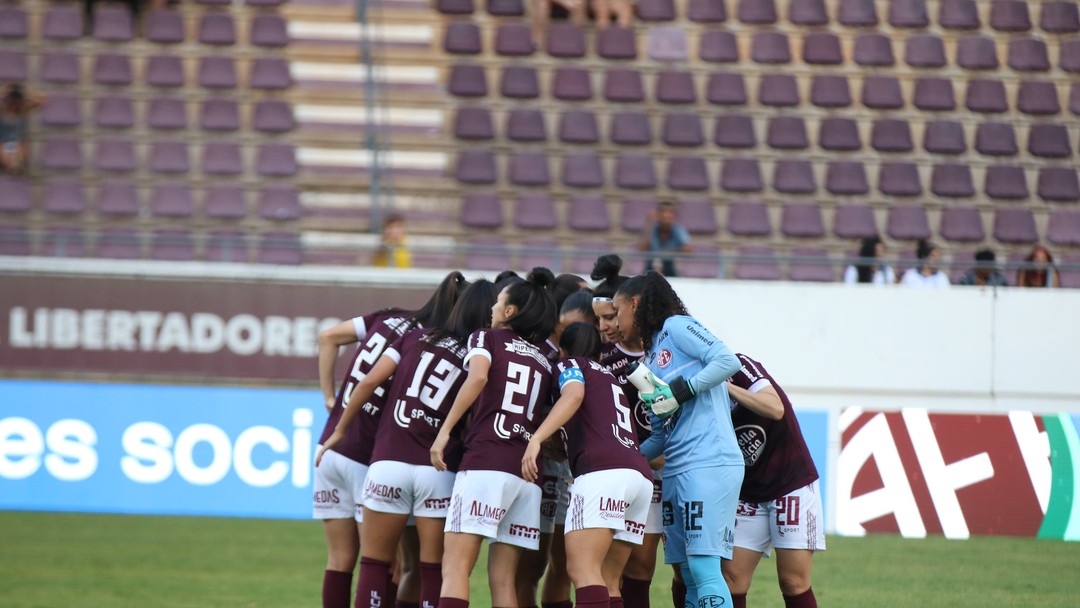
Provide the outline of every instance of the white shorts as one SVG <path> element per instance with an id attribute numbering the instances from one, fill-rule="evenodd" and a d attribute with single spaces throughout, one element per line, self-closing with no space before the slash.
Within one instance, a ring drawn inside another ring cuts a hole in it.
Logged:
<path id="1" fill-rule="evenodd" d="M 537 485 L 526 481 L 522 477 L 499 471 L 473 470 L 457 472 L 452 492 L 450 510 L 447 517 L 445 532 L 476 534 L 498 542 L 522 547 L 531 550 L 537 550 L 539 546 L 539 530 L 541 489 Z"/>
<path id="2" fill-rule="evenodd" d="M 766 557 L 770 556 L 772 548 L 785 549 L 805 549 L 815 551 L 825 551 L 824 522 L 818 484 L 816 480 L 810 484 L 794 491 L 777 500 L 759 503 L 740 502 L 737 510 L 734 546 L 762 553 Z"/>
<path id="3" fill-rule="evenodd" d="M 544 458 L 541 490 L 540 527 L 541 533 L 548 534 L 553 533 L 556 524 L 561 525 L 565 519 L 568 502 L 568 488 L 572 481 L 568 461 L 558 461 Z"/>
<path id="4" fill-rule="evenodd" d="M 662 476 L 660 471 L 654 469 L 653 474 L 652 489 L 652 496 L 648 511 L 645 528 L 645 534 L 659 534 L 663 532 L 662 517 Z"/>
<path id="5" fill-rule="evenodd" d="M 614 539 L 642 545 L 645 526 L 654 485 L 637 471 L 630 469 L 614 469 L 597 471 L 577 477 L 570 488 L 570 507 L 567 514 L 565 526 L 566 533 L 593 528 L 608 528 L 616 530 Z"/>
<path id="6" fill-rule="evenodd" d="M 448 471 L 439 471 L 429 465 L 417 465 L 385 460 L 373 463 L 368 471 L 364 487 L 363 502 L 365 507 L 374 511 L 398 514 L 412 514 L 419 517 L 436 518 L 445 518 L 450 504 L 450 497 L 456 474 Z"/>
<path id="7" fill-rule="evenodd" d="M 313 485 L 313 519 L 342 519 L 353 518 L 358 522 L 362 522 L 363 506 L 362 499 L 365 479 L 369 467 L 330 450 L 324 453 L 321 463 L 315 469 Z"/>

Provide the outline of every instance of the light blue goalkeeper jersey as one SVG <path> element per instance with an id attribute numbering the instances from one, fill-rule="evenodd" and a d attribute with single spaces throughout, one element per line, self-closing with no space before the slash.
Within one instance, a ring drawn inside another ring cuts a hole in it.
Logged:
<path id="1" fill-rule="evenodd" d="M 653 336 L 651 349 L 646 353 L 644 364 L 658 377 L 669 384 L 677 375 L 685 378 L 697 395 L 684 404 L 670 418 L 662 419 L 650 413 L 653 434 L 641 444 L 641 450 L 650 461 L 663 453 L 665 457 L 664 472 L 665 477 L 696 468 L 716 466 L 745 466 L 742 453 L 738 446 L 731 419 L 727 380 L 742 367 L 735 353 L 692 317 L 679 315 L 667 318 L 661 331 Z"/>

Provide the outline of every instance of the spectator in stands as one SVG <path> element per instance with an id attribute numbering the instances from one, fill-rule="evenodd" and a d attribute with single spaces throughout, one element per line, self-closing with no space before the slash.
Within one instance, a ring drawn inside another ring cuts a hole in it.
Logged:
<path id="1" fill-rule="evenodd" d="M 901 285 L 920 288 L 944 288 L 949 286 L 950 282 L 947 275 L 938 268 L 941 257 L 940 248 L 927 241 L 921 239 L 918 243 L 917 254 L 919 265 L 906 271 L 901 280 Z"/>
<path id="2" fill-rule="evenodd" d="M 639 248 L 650 255 L 645 264 L 644 272 L 654 270 L 670 277 L 677 276 L 674 254 L 680 252 L 690 252 L 690 235 L 684 226 L 675 223 L 676 213 L 674 204 L 669 201 L 661 201 L 655 210 L 650 212 Z"/>
<path id="3" fill-rule="evenodd" d="M 1000 287 L 1008 285 L 1004 274 L 997 268 L 995 253 L 990 249 L 981 249 L 975 253 L 976 267 L 964 273 L 958 281 L 959 285 Z"/>
<path id="4" fill-rule="evenodd" d="M 613 17 L 617 26 L 627 28 L 632 26 L 635 14 L 634 2 L 630 0 L 592 0 L 592 7 L 594 14 L 597 29 L 606 29 L 610 24 Z"/>
<path id="5" fill-rule="evenodd" d="M 883 259 L 886 251 L 884 242 L 877 235 L 863 239 L 860 247 L 857 264 L 849 265 L 845 270 L 843 281 L 848 284 L 865 283 L 876 285 L 892 285 L 896 283 L 896 277 L 894 271 Z"/>
<path id="6" fill-rule="evenodd" d="M 29 114 L 45 103 L 45 96 L 29 94 L 18 84 L 11 84 L 6 90 L 0 102 L 0 164 L 6 172 L 17 174 L 25 172 L 29 155 L 28 136 Z"/>
<path id="7" fill-rule="evenodd" d="M 552 18 L 561 19 L 569 18 L 572 23 L 579 27 L 585 27 L 587 20 L 587 7 L 586 0 L 536 0 L 533 5 L 532 14 L 534 45 L 539 47 L 544 39 L 544 32 Z"/>
<path id="8" fill-rule="evenodd" d="M 406 244 L 406 230 L 404 218 L 396 213 L 386 217 L 383 224 L 381 245 L 375 254 L 373 261 L 374 266 L 384 267 L 407 268 L 411 267 L 411 256 Z"/>
<path id="9" fill-rule="evenodd" d="M 93 31 L 94 15 L 94 6 L 98 0 L 83 0 L 84 8 L 84 25 L 87 36 Z M 131 11 L 132 15 L 132 22 L 137 24 L 140 23 L 140 14 L 144 0 L 111 0 L 120 3 L 127 4 Z M 179 4 L 179 0 L 149 0 L 145 2 L 154 10 L 164 9 L 167 5 Z"/>
<path id="10" fill-rule="evenodd" d="M 1053 257 L 1047 248 L 1041 245 L 1035 245 L 1030 254 L 1026 257 L 1024 266 L 1018 270 L 1016 283 L 1018 287 L 1052 288 L 1060 287 L 1060 278 L 1058 269 L 1055 267 Z"/>

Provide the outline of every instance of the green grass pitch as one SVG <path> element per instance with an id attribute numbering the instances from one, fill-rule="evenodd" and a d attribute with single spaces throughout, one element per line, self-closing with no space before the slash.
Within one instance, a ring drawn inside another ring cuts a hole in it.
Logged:
<path id="1" fill-rule="evenodd" d="M 313 521 L 301 521 L 0 512 L 0 606 L 11 608 L 71 606 L 85 608 L 170 607 L 294 608 L 318 606 L 325 558 L 321 525 Z M 1080 605 L 1080 544 L 1017 538 L 983 537 L 961 542 L 941 539 L 907 540 L 887 535 L 864 538 L 828 537 L 829 550 L 815 559 L 814 588 L 820 605 L 835 607 L 1071 607 Z M 755 608 L 782 608 L 772 559 L 761 564 L 747 603 Z M 653 584 L 652 606 L 670 606 L 670 569 L 660 567 Z M 473 578 L 473 606 L 489 607 L 481 564 Z"/>

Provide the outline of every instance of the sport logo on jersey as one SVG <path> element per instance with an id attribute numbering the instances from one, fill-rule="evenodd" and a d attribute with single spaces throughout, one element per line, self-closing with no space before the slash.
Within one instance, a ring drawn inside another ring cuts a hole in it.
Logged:
<path id="1" fill-rule="evenodd" d="M 658 352 L 656 360 L 657 364 L 660 368 L 665 368 L 671 363 L 672 359 L 672 354 L 670 350 L 666 349 L 663 349 Z"/>

